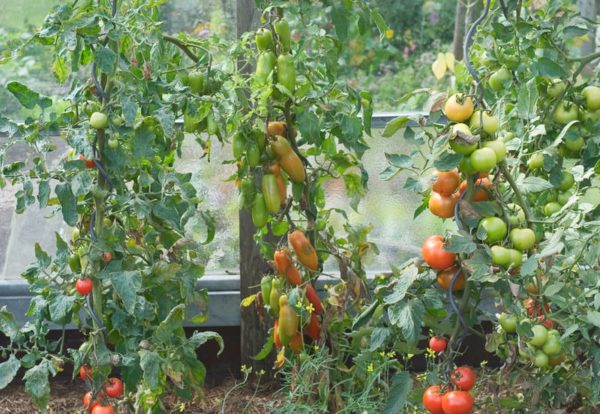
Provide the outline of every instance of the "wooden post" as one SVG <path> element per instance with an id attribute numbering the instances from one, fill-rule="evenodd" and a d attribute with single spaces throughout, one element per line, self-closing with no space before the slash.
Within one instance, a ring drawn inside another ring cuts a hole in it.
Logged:
<path id="1" fill-rule="evenodd" d="M 240 238 L 240 293 L 242 299 L 260 291 L 260 278 L 270 270 L 261 256 L 253 237 L 256 230 L 253 224 L 250 213 L 243 208 L 239 214 Z M 247 308 L 241 308 L 240 323 L 241 353 L 241 362 L 247 366 L 252 366 L 255 372 L 261 369 L 269 370 L 274 359 L 268 359 L 261 361 L 256 361 L 251 358 L 260 351 L 267 337 L 268 326 L 260 317 L 254 305 Z M 255 6 L 255 0 L 237 0 L 236 9 L 237 34 L 238 38 L 245 32 L 255 29 L 258 25 L 260 16 Z M 246 67 L 246 71 L 252 71 L 251 67 Z"/>
<path id="2" fill-rule="evenodd" d="M 465 30 L 466 6 L 464 2 L 466 0 L 457 0 L 456 9 L 455 22 L 453 44 L 453 51 L 454 55 L 457 60 L 462 60 L 463 56 L 463 45 L 465 34 Z"/>

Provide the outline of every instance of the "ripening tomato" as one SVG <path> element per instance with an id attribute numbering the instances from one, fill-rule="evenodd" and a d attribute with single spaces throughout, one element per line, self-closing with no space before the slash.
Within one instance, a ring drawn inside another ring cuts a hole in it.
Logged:
<path id="1" fill-rule="evenodd" d="M 446 349 L 447 343 L 447 339 L 440 337 L 435 336 L 430 339 L 429 344 L 429 348 L 433 350 L 434 352 L 438 353 L 442 352 Z"/>
<path id="2" fill-rule="evenodd" d="M 451 136 L 449 142 L 450 147 L 456 152 L 460 154 L 466 155 L 470 154 L 477 149 L 477 142 L 470 143 L 465 140 L 469 137 L 472 137 L 472 133 L 470 129 L 465 123 L 460 123 L 453 125 Z"/>
<path id="3" fill-rule="evenodd" d="M 305 327 L 304 332 L 314 341 L 319 340 L 321 333 L 321 328 L 319 320 L 317 315 L 314 311 L 312 314 L 311 312 L 309 323 Z"/>
<path id="4" fill-rule="evenodd" d="M 450 376 L 452 381 L 457 388 L 461 390 L 466 391 L 470 390 L 474 385 L 476 380 L 476 376 L 474 372 L 470 367 L 466 366 L 461 366 L 456 369 L 452 372 Z"/>
<path id="5" fill-rule="evenodd" d="M 289 283 L 296 286 L 302 284 L 302 277 L 296 267 L 292 261 L 291 255 L 289 249 L 285 248 L 278 249 L 274 254 L 274 262 L 277 269 L 279 273 L 287 279 Z"/>
<path id="6" fill-rule="evenodd" d="M 109 251 L 105 251 L 104 253 L 103 251 L 102 257 L 101 259 L 104 264 L 108 263 L 112 261 L 112 253 Z"/>
<path id="7" fill-rule="evenodd" d="M 446 102 L 444 108 L 444 112 L 449 121 L 456 122 L 463 122 L 469 119 L 473 113 L 474 107 L 473 102 L 471 98 L 462 94 L 457 93 L 451 96 Z"/>
<path id="8" fill-rule="evenodd" d="M 279 337 L 279 323 L 277 318 L 274 323 L 273 330 L 273 337 L 274 343 L 277 348 L 281 348 L 282 346 L 282 344 Z"/>
<path id="9" fill-rule="evenodd" d="M 115 414 L 114 408 L 112 406 L 108 405 L 109 406 L 98 405 L 92 410 L 92 414 Z"/>
<path id="10" fill-rule="evenodd" d="M 92 292 L 93 288 L 93 282 L 91 278 L 84 278 L 76 281 L 76 283 L 75 287 L 79 294 L 83 296 L 87 296 L 88 295 Z"/>
<path id="11" fill-rule="evenodd" d="M 280 196 L 276 178 L 274 174 L 264 174 L 262 178 L 262 192 L 267 210 L 272 213 L 275 214 L 280 210 L 281 204 Z"/>
<path id="12" fill-rule="evenodd" d="M 298 330 L 291 338 L 289 343 L 289 347 L 295 354 L 299 354 L 302 350 L 303 344 L 303 340 L 302 335 Z"/>
<path id="13" fill-rule="evenodd" d="M 114 398 L 120 398 L 123 394 L 123 383 L 120 379 L 115 377 L 110 377 L 104 385 L 104 390 L 109 397 Z"/>
<path id="14" fill-rule="evenodd" d="M 312 285 L 311 284 L 307 284 L 306 288 L 306 292 L 305 295 L 308 302 L 312 304 L 314 309 L 314 313 L 319 314 L 323 313 L 323 307 L 320 299 L 316 291 Z"/>
<path id="15" fill-rule="evenodd" d="M 460 182 L 460 178 L 457 169 L 450 171 L 438 171 L 436 170 L 433 174 L 433 182 L 432 189 L 433 191 L 442 195 L 450 195 L 454 193 L 458 187 Z"/>
<path id="16" fill-rule="evenodd" d="M 280 336 L 281 338 L 281 333 L 290 338 L 294 336 L 298 329 L 298 316 L 289 304 L 287 295 L 281 295 L 279 299 L 279 322 Z"/>
<path id="17" fill-rule="evenodd" d="M 444 414 L 444 411 L 442 409 L 442 398 L 444 394 L 441 391 L 441 387 L 438 385 L 432 385 L 426 389 L 423 395 L 422 400 L 424 406 L 430 414 Z"/>
<path id="18" fill-rule="evenodd" d="M 272 136 L 281 136 L 285 137 L 287 128 L 285 122 L 276 121 L 272 121 L 267 123 L 267 133 Z"/>
<path id="19" fill-rule="evenodd" d="M 83 400 L 83 406 L 89 410 L 87 411 L 91 413 L 94 408 L 95 407 L 101 403 L 97 400 L 91 401 L 92 395 L 92 391 L 89 391 L 84 395 Z"/>
<path id="20" fill-rule="evenodd" d="M 472 411 L 474 404 L 472 396 L 466 391 L 450 391 L 445 394 L 442 399 L 442 407 L 444 414 L 468 414 Z"/>
<path id="21" fill-rule="evenodd" d="M 450 288 L 452 278 L 460 268 L 456 265 L 455 265 L 447 269 L 442 270 L 437 273 L 437 283 L 442 289 L 447 290 Z M 464 289 L 465 281 L 464 274 L 462 271 L 457 277 L 453 288 L 453 292 L 461 291 Z"/>
<path id="22" fill-rule="evenodd" d="M 84 381 L 89 380 L 87 379 L 91 380 L 92 376 L 92 370 L 90 366 L 88 365 L 82 365 L 79 370 L 79 374 L 80 378 Z"/>
<path id="23" fill-rule="evenodd" d="M 291 146 L 288 140 L 282 136 L 277 135 L 271 142 L 271 148 L 273 152 L 277 157 L 280 166 L 289 176 L 291 180 L 297 183 L 303 182 L 305 179 L 305 170 L 301 159 Z"/>
<path id="24" fill-rule="evenodd" d="M 274 277 L 272 281 L 270 294 L 269 297 L 269 304 L 274 315 L 278 315 L 279 311 L 279 298 L 281 295 L 281 281 L 279 277 Z"/>
<path id="25" fill-rule="evenodd" d="M 475 181 L 473 194 L 470 201 L 476 202 L 481 201 L 485 201 L 489 200 L 489 190 L 492 186 L 492 184 L 488 178 L 480 178 Z M 463 180 L 460 185 L 459 190 L 461 195 L 467 190 L 468 184 L 466 180 Z"/>
<path id="26" fill-rule="evenodd" d="M 93 159 L 88 159 L 83 156 L 85 155 L 80 155 L 79 158 L 80 160 L 84 161 L 85 168 L 92 169 L 96 167 L 95 163 Z"/>
<path id="27" fill-rule="evenodd" d="M 280 174 L 276 174 L 276 180 L 280 198 L 281 202 L 281 207 L 285 207 L 287 200 L 287 185 L 286 181 L 282 175 Z"/>
<path id="28" fill-rule="evenodd" d="M 456 254 L 448 251 L 444 250 L 444 240 L 442 236 L 438 235 L 434 235 L 425 240 L 422 247 L 422 254 L 425 261 L 432 269 L 441 270 L 445 269 L 453 265 L 456 259 Z"/>
<path id="29" fill-rule="evenodd" d="M 294 251 L 299 262 L 311 270 L 316 271 L 318 268 L 318 259 L 316 251 L 310 241 L 302 231 L 297 229 L 288 235 L 288 239 Z"/>
<path id="30" fill-rule="evenodd" d="M 429 199 L 428 203 L 428 207 L 431 213 L 441 218 L 450 218 L 454 216 L 455 207 L 460 198 L 460 194 L 457 192 L 451 195 L 442 195 L 436 192 L 432 192 Z"/>

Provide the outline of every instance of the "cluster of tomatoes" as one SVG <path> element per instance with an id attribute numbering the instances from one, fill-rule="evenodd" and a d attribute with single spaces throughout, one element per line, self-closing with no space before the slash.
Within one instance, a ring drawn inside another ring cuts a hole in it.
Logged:
<path id="1" fill-rule="evenodd" d="M 268 312 L 276 318 L 273 327 L 273 342 L 278 349 L 288 346 L 296 355 L 301 352 L 304 341 L 303 333 L 307 335 L 311 340 L 315 341 L 319 339 L 321 335 L 320 316 L 323 312 L 323 306 L 316 291 L 310 282 L 305 283 L 301 274 L 294 262 L 289 247 L 281 247 L 274 252 L 273 265 L 278 272 L 278 276 L 265 275 L 261 280 L 261 290 L 259 294 L 259 301 L 263 303 Z M 318 259 L 316 251 L 310 241 L 302 231 L 296 229 L 288 235 L 288 240 L 300 265 L 312 272 L 318 269 Z M 301 321 L 299 314 L 289 302 L 288 297 L 283 291 L 286 284 L 290 286 L 304 286 L 304 295 L 310 311 L 307 321 Z"/>
<path id="2" fill-rule="evenodd" d="M 440 385 L 431 385 L 425 391 L 422 398 L 423 406 L 432 414 L 468 414 L 472 411 L 474 404 L 473 398 L 469 392 L 475 384 L 476 380 L 476 375 L 470 367 L 462 366 L 455 369 L 450 375 L 450 381 L 453 385 L 444 390 Z"/>
<path id="3" fill-rule="evenodd" d="M 88 391 L 83 398 L 83 404 L 89 413 L 94 414 L 114 414 L 115 412 L 112 404 L 108 403 L 108 399 L 118 399 L 122 397 L 124 388 L 123 383 L 119 378 L 111 377 L 102 385 L 102 391 L 95 393 L 92 391 Z M 84 365 L 79 369 L 79 375 L 82 380 L 89 384 L 92 380 L 93 375 L 91 367 Z"/>

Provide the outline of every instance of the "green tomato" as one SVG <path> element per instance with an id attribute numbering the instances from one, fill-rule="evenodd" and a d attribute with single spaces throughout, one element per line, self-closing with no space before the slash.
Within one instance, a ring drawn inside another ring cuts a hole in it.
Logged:
<path id="1" fill-rule="evenodd" d="M 485 148 L 491 148 L 494 152 L 496 155 L 496 162 L 498 163 L 504 160 L 505 156 L 506 156 L 507 150 L 506 144 L 502 140 L 498 139 L 499 140 L 489 141 L 485 142 L 484 145 Z"/>
<path id="2" fill-rule="evenodd" d="M 560 192 L 559 193 L 557 197 L 557 202 L 562 206 L 566 204 L 570 198 L 574 193 L 572 190 L 566 190 L 568 191 Z"/>
<path id="3" fill-rule="evenodd" d="M 582 121 L 587 122 L 594 123 L 600 120 L 600 110 L 595 110 L 597 111 L 582 111 L 581 113 L 581 117 Z"/>
<path id="4" fill-rule="evenodd" d="M 529 169 L 532 170 L 539 169 L 543 167 L 544 160 L 544 156 L 541 152 L 537 152 L 533 154 L 532 154 L 527 163 Z"/>
<path id="5" fill-rule="evenodd" d="M 110 138 L 108 141 L 108 147 L 112 149 L 114 149 L 118 148 L 119 144 L 119 143 L 118 139 L 114 138 Z"/>
<path id="6" fill-rule="evenodd" d="M 566 84 L 560 79 L 555 79 L 550 82 L 550 83 L 547 88 L 547 94 L 552 97 L 555 98 L 562 94 L 563 92 L 566 88 Z"/>
<path id="7" fill-rule="evenodd" d="M 260 162 L 260 151 L 258 145 L 253 142 L 248 145 L 246 153 L 247 162 L 250 167 L 254 167 L 258 165 Z"/>
<path id="8" fill-rule="evenodd" d="M 570 172 L 564 171 L 563 170 L 561 182 L 558 188 L 562 191 L 566 191 L 570 189 L 574 184 L 574 176 Z"/>
<path id="9" fill-rule="evenodd" d="M 507 227 L 503 220 L 497 217 L 486 217 L 481 220 L 478 227 L 478 232 L 482 229 L 485 230 L 486 236 L 483 241 L 490 244 L 503 240 L 506 236 L 507 232 Z"/>
<path id="10" fill-rule="evenodd" d="M 451 148 L 456 152 L 460 154 L 467 155 L 472 153 L 477 147 L 477 143 L 470 144 L 464 141 L 460 136 L 461 133 L 467 136 L 472 136 L 472 133 L 470 129 L 466 124 L 462 123 L 457 123 L 452 127 L 451 138 L 449 142 Z"/>
<path id="11" fill-rule="evenodd" d="M 508 142 L 515 138 L 515 134 L 511 132 L 506 132 L 501 138 L 504 142 Z"/>
<path id="12" fill-rule="evenodd" d="M 600 87 L 596 86 L 589 85 L 582 90 L 582 95 L 586 101 L 586 106 L 589 111 L 595 111 L 600 109 Z"/>
<path id="13" fill-rule="evenodd" d="M 506 204 L 506 213 L 509 224 L 514 227 L 524 225 L 526 222 L 525 215 L 523 209 L 519 205 L 512 203 Z"/>
<path id="14" fill-rule="evenodd" d="M 506 268 L 510 266 L 512 262 L 511 254 L 509 250 L 501 246 L 496 245 L 491 247 L 492 264 Z"/>
<path id="15" fill-rule="evenodd" d="M 514 247 L 515 248 L 521 251 L 525 251 L 530 249 L 534 247 L 536 240 L 534 231 L 528 228 L 516 228 L 511 230 L 510 235 L 510 239 Z"/>
<path id="16" fill-rule="evenodd" d="M 542 349 L 545 354 L 549 356 L 556 355 L 560 354 L 562 351 L 562 346 L 558 337 L 559 336 L 552 335 L 551 336 L 549 332 L 548 337 L 548 338 Z"/>
<path id="17" fill-rule="evenodd" d="M 506 67 L 502 67 L 491 75 L 489 80 L 489 84 L 492 89 L 496 92 L 500 92 L 504 87 L 505 83 L 510 80 L 512 76 L 510 72 Z"/>
<path id="18" fill-rule="evenodd" d="M 585 144 L 585 142 L 582 136 L 578 135 L 568 135 L 563 138 L 564 144 L 566 148 L 570 151 L 577 152 L 581 150 Z"/>
<path id="19" fill-rule="evenodd" d="M 458 167 L 461 172 L 466 175 L 469 176 L 476 174 L 477 172 L 472 166 L 470 161 L 470 157 L 466 154 L 461 160 Z"/>
<path id="20" fill-rule="evenodd" d="M 90 126 L 95 129 L 103 129 L 107 127 L 108 125 L 108 116 L 105 114 L 101 112 L 94 112 L 90 117 Z"/>
<path id="21" fill-rule="evenodd" d="M 256 41 L 257 47 L 259 51 L 274 50 L 274 42 L 273 35 L 271 31 L 265 28 L 261 28 L 256 31 Z"/>
<path id="22" fill-rule="evenodd" d="M 502 313 L 499 317 L 499 322 L 503 330 L 508 333 L 514 333 L 516 332 L 517 324 L 517 319 L 516 315 L 512 314 L 510 314 Z"/>
<path id="23" fill-rule="evenodd" d="M 545 216 L 550 217 L 561 209 L 561 205 L 557 202 L 548 202 L 544 207 L 544 212 Z"/>
<path id="24" fill-rule="evenodd" d="M 546 343 L 548 336 L 548 330 L 542 325 L 533 325 L 532 330 L 533 336 L 528 343 L 535 347 L 542 347 Z"/>
<path id="25" fill-rule="evenodd" d="M 470 119 L 470 129 L 483 129 L 487 134 L 492 135 L 498 130 L 499 124 L 498 118 L 494 116 L 490 115 L 489 111 L 475 111 Z"/>
<path id="26" fill-rule="evenodd" d="M 549 359 L 547 355 L 543 352 L 539 350 L 534 354 L 533 361 L 534 365 L 539 368 L 544 368 L 548 367 L 549 361 Z"/>
<path id="27" fill-rule="evenodd" d="M 518 268 L 522 263 L 523 258 L 523 254 L 521 251 L 514 249 L 508 249 L 511 258 L 511 262 L 510 264 L 512 268 Z"/>
<path id="28" fill-rule="evenodd" d="M 489 171 L 495 167 L 497 163 L 496 154 L 494 150 L 490 148 L 482 148 L 474 151 L 470 156 L 471 165 L 476 171 L 481 172 L 485 172 Z"/>
<path id="29" fill-rule="evenodd" d="M 198 70 L 194 70 L 189 73 L 189 84 L 191 92 L 199 94 L 204 92 L 205 86 L 205 78 L 204 73 Z"/>
<path id="30" fill-rule="evenodd" d="M 255 196 L 254 201 L 252 208 L 251 214 L 254 226 L 259 229 L 266 225 L 268 218 L 267 207 L 262 193 L 257 192 Z M 264 295 L 263 295 L 263 297 L 269 297 Z"/>
<path id="31" fill-rule="evenodd" d="M 579 113 L 578 107 L 571 102 L 563 101 L 557 107 L 553 115 L 553 118 L 555 122 L 561 125 L 564 125 L 572 121 L 577 120 Z"/>

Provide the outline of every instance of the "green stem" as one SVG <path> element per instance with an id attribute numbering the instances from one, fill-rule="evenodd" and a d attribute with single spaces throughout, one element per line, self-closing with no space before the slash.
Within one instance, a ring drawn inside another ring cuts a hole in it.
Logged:
<path id="1" fill-rule="evenodd" d="M 197 63 L 200 59 L 191 51 L 186 43 L 175 37 L 168 35 L 163 35 L 163 39 L 166 41 L 171 43 L 178 47 L 191 59 L 195 62 Z"/>
<path id="2" fill-rule="evenodd" d="M 515 194 L 518 203 L 523 210 L 526 220 L 528 227 L 532 228 L 531 224 L 532 216 L 528 205 L 526 204 L 521 192 L 518 187 L 514 179 L 508 170 L 505 163 L 503 162 L 498 166 L 502 174 L 509 183 L 512 189 Z"/>

